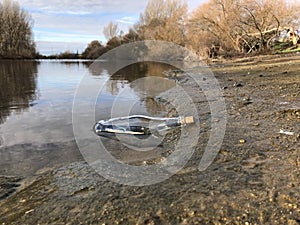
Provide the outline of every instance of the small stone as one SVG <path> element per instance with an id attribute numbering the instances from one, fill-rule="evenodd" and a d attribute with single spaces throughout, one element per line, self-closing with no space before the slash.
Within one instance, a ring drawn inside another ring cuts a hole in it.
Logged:
<path id="1" fill-rule="evenodd" d="M 246 140 L 244 139 L 240 139 L 239 142 L 241 144 L 245 144 L 246 142 Z"/>
<path id="2" fill-rule="evenodd" d="M 245 105 L 249 105 L 253 103 L 250 99 L 251 98 L 244 98 L 243 101 L 244 106 Z"/>
<path id="3" fill-rule="evenodd" d="M 192 211 L 188 213 L 189 218 L 190 217 L 194 217 L 195 216 L 195 212 L 193 211 Z"/>
<path id="4" fill-rule="evenodd" d="M 34 209 L 33 209 L 26 211 L 25 214 L 28 214 L 34 211 Z"/>
<path id="5" fill-rule="evenodd" d="M 299 223 L 295 220 L 288 220 L 288 221 L 287 225 L 299 225 Z"/>
<path id="6" fill-rule="evenodd" d="M 295 204 L 288 204 L 288 207 L 293 209 L 297 209 L 297 205 Z"/>
<path id="7" fill-rule="evenodd" d="M 256 195 L 252 193 L 250 193 L 250 196 L 254 198 L 256 197 Z"/>
<path id="8" fill-rule="evenodd" d="M 242 87 L 245 86 L 241 83 L 236 83 L 232 86 L 237 87 Z"/>

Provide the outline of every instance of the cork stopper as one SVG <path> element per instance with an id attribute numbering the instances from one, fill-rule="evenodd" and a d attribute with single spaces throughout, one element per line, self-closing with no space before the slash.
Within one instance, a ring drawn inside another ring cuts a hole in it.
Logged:
<path id="1" fill-rule="evenodd" d="M 188 116 L 190 117 L 185 117 L 181 118 L 181 124 L 191 124 L 195 123 L 194 118 L 193 116 Z"/>

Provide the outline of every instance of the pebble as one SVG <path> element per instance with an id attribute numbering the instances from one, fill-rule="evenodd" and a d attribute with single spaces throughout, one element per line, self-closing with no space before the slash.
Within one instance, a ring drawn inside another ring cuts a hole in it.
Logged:
<path id="1" fill-rule="evenodd" d="M 195 216 L 195 212 L 194 211 L 190 211 L 189 213 L 188 211 L 188 216 L 190 217 L 194 217 Z"/>
<path id="2" fill-rule="evenodd" d="M 299 225 L 299 223 L 295 220 L 288 220 L 288 221 L 287 225 Z"/>
<path id="3" fill-rule="evenodd" d="M 232 86 L 235 87 L 242 87 L 245 86 L 241 83 L 236 83 Z"/>
<path id="4" fill-rule="evenodd" d="M 246 140 L 244 139 L 240 139 L 239 142 L 241 144 L 245 144 L 246 142 Z"/>
<path id="5" fill-rule="evenodd" d="M 25 214 L 28 214 L 34 211 L 34 209 L 33 209 L 26 211 Z"/>

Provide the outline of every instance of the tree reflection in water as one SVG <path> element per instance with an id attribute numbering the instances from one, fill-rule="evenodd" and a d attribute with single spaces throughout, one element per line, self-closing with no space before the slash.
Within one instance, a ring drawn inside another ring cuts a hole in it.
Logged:
<path id="1" fill-rule="evenodd" d="M 19 113 L 25 110 L 32 105 L 37 98 L 37 89 L 36 91 L 37 83 L 37 66 L 38 62 L 32 61 L 13 61 L 5 60 L 0 62 L 0 123 L 4 123 L 7 117 L 12 113 Z"/>
<path id="2" fill-rule="evenodd" d="M 158 79 L 164 77 L 163 72 L 170 70 L 175 69 L 173 66 L 161 63 L 153 62 L 149 62 L 135 63 L 123 68 L 120 70 L 114 73 L 109 63 L 96 62 L 90 69 L 91 74 L 95 76 L 100 76 L 104 74 L 109 74 L 110 77 L 105 86 L 107 92 L 111 93 L 112 95 L 117 96 L 126 86 L 133 90 L 143 104 L 150 116 L 151 115 L 156 115 L 160 112 L 165 111 L 165 105 L 155 99 L 160 94 L 174 87 L 176 84 L 174 80 L 162 79 Z M 158 77 L 157 79 L 153 79 L 153 77 Z M 123 98 L 127 96 L 122 95 Z"/>

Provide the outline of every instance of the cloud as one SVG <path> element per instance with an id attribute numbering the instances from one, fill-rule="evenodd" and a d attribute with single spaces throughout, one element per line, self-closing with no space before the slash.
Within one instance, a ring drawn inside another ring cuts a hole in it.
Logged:
<path id="1" fill-rule="evenodd" d="M 119 13 L 134 13 L 143 9 L 146 5 L 148 1 L 142 0 L 128 0 L 125 5 L 123 0 L 115 0 L 111 1 L 103 0 L 91 0 L 87 1 L 77 0 L 54 0 L 50 1 L 32 0 L 19 0 L 21 6 L 27 9 L 36 9 L 40 10 L 44 12 L 53 12 L 69 14 L 75 14 L 79 12 L 87 12 L 91 13 L 104 12 L 112 13 L 110 12 Z"/>
<path id="2" fill-rule="evenodd" d="M 68 51 L 75 53 L 78 51 L 80 53 L 84 51 L 84 50 L 87 46 L 87 44 L 82 42 L 71 42 L 51 41 L 53 42 L 45 41 L 38 41 L 37 43 L 36 41 L 37 48 L 41 49 L 40 53 L 44 55 L 51 55 L 63 52 Z"/>
<path id="3" fill-rule="evenodd" d="M 122 17 L 122 18 L 117 20 L 117 22 L 121 23 L 126 24 L 132 25 L 137 22 L 138 19 L 134 17 Z"/>
<path id="4" fill-rule="evenodd" d="M 68 43 L 75 42 L 87 43 L 91 40 L 99 40 L 100 35 L 96 35 L 90 34 L 92 35 L 85 34 L 83 35 L 76 33 L 69 32 L 71 33 L 64 32 L 57 30 L 49 30 L 47 29 L 43 30 L 35 29 L 34 31 L 38 41 L 47 41 L 51 40 L 51 42 L 56 42 L 54 41 L 62 42 L 60 41 L 66 42 L 70 42 Z"/>
<path id="5" fill-rule="evenodd" d="M 106 41 L 102 32 L 105 25 L 106 25 L 111 21 L 119 23 L 119 28 L 125 32 L 127 32 L 128 28 L 138 21 L 140 13 L 144 10 L 147 4 L 148 0 L 114 0 L 110 1 L 104 0 L 90 0 L 86 1 L 78 0 L 53 0 L 49 1 L 37 0 L 19 0 L 20 6 L 31 14 L 34 21 L 34 32 L 35 40 L 39 42 L 51 42 L 55 41 L 60 42 L 83 42 L 88 43 L 93 40 Z M 199 5 L 204 0 L 187 0 L 188 4 L 194 7 Z M 38 50 L 42 52 L 41 45 L 38 45 Z"/>
<path id="6" fill-rule="evenodd" d="M 106 41 L 102 33 L 104 26 L 109 22 L 111 17 L 107 15 L 92 15 L 86 16 L 71 14 L 66 15 L 64 14 L 59 14 L 53 15 L 51 14 L 33 13 L 32 16 L 34 20 L 34 28 L 33 28 L 35 40 L 38 41 L 61 41 L 76 42 L 79 40 L 83 41 L 87 43 L 93 40 L 97 40 Z"/>

